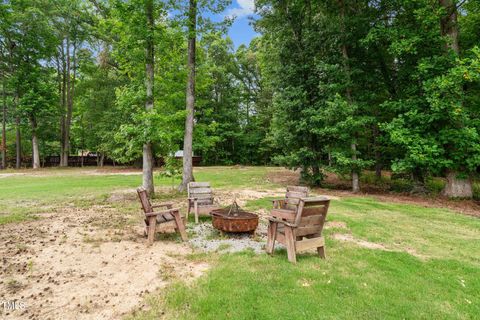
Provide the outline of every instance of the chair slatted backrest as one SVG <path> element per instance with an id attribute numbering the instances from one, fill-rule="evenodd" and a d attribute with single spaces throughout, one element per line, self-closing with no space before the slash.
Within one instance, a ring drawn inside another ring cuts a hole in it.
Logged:
<path id="1" fill-rule="evenodd" d="M 285 199 L 285 203 L 286 209 L 296 209 L 297 205 L 298 205 L 301 198 L 305 198 L 308 197 L 309 190 L 308 187 L 296 186 L 287 186 L 287 190 Z"/>
<path id="2" fill-rule="evenodd" d="M 194 198 L 198 199 L 197 202 L 200 205 L 209 205 L 213 204 L 213 192 L 209 182 L 190 182 L 187 187 L 188 191 L 188 197 L 190 198 Z"/>
<path id="3" fill-rule="evenodd" d="M 326 218 L 330 202 L 330 199 L 323 197 L 316 197 L 312 198 L 307 198 L 301 199 L 298 209 L 297 215 L 295 221 L 296 226 L 297 224 L 296 236 L 302 236 L 315 235 L 320 236 L 323 230 L 324 225 Z"/>
<path id="4" fill-rule="evenodd" d="M 146 189 L 142 188 L 144 187 L 141 187 L 137 188 L 137 193 L 141 202 L 144 213 L 149 213 L 153 212 L 153 209 L 150 202 Z"/>

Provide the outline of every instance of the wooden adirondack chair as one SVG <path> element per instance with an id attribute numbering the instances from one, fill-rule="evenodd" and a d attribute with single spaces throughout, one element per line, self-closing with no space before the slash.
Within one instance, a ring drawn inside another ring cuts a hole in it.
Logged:
<path id="1" fill-rule="evenodd" d="M 166 203 L 155 205 L 151 204 L 146 190 L 141 186 L 137 191 L 145 216 L 145 233 L 148 237 L 148 243 L 149 245 L 153 244 L 154 238 L 156 232 L 164 232 L 170 229 L 179 232 L 183 241 L 187 241 L 187 236 L 184 222 L 181 216 L 178 208 L 173 208 L 172 203 Z M 166 208 L 163 210 L 154 212 L 154 208 Z"/>
<path id="2" fill-rule="evenodd" d="M 187 187 L 188 191 L 188 201 L 187 220 L 192 208 L 194 209 L 195 219 L 195 223 L 199 223 L 199 215 L 203 214 L 207 215 L 213 210 L 221 208 L 215 200 L 213 196 L 213 192 L 210 186 L 209 182 L 190 182 Z"/>
<path id="3" fill-rule="evenodd" d="M 296 186 L 287 186 L 285 199 L 281 199 L 273 200 L 273 207 L 277 209 L 297 210 L 296 209 L 301 198 L 305 198 L 308 197 L 309 190 L 308 187 Z"/>
<path id="4" fill-rule="evenodd" d="M 320 257 L 326 258 L 325 249 L 325 242 L 322 233 L 330 201 L 327 197 L 314 197 L 310 198 L 300 198 L 296 211 L 285 209 L 272 209 L 268 228 L 266 252 L 272 254 L 274 250 L 275 241 L 278 241 L 286 246 L 289 261 L 296 264 L 296 253 L 305 250 L 316 248 Z"/>

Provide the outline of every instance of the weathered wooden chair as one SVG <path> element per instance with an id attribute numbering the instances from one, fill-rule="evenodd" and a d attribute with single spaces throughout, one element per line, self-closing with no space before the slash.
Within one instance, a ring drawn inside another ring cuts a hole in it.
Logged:
<path id="1" fill-rule="evenodd" d="M 285 199 L 281 199 L 273 200 L 273 208 L 279 209 L 296 210 L 300 199 L 308 197 L 309 190 L 308 187 L 296 186 L 287 186 Z"/>
<path id="2" fill-rule="evenodd" d="M 192 208 L 193 208 L 195 216 L 195 223 L 199 223 L 199 215 L 202 214 L 207 215 L 213 210 L 220 209 L 221 207 L 215 200 L 213 196 L 213 192 L 210 186 L 209 182 L 190 182 L 187 187 L 188 191 L 188 201 L 187 220 Z"/>
<path id="3" fill-rule="evenodd" d="M 180 234 L 183 241 L 187 241 L 187 236 L 184 222 L 181 216 L 178 208 L 173 208 L 172 203 L 166 203 L 155 205 L 151 204 L 146 190 L 141 186 L 137 191 L 145 216 L 145 233 L 148 237 L 148 244 L 151 245 L 154 240 L 155 232 L 166 232 L 169 230 L 174 230 Z M 163 210 L 154 212 L 154 208 L 166 208 Z"/>
<path id="4" fill-rule="evenodd" d="M 296 210 L 282 209 L 272 209 L 268 229 L 266 250 L 268 254 L 272 254 L 274 250 L 275 240 L 286 246 L 288 258 L 290 262 L 296 263 L 296 253 L 305 250 L 316 248 L 320 257 L 325 258 L 325 242 L 322 233 L 330 201 L 327 197 L 314 197 L 310 198 L 300 198 Z"/>

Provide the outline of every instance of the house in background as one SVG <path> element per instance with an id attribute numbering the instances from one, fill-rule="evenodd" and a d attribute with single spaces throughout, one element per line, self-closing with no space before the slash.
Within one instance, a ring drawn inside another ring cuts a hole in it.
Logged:
<path id="1" fill-rule="evenodd" d="M 195 156 L 193 152 L 192 155 L 192 162 L 193 166 L 198 166 L 201 164 L 202 158 L 201 156 Z M 183 160 L 183 156 L 184 156 L 183 150 L 179 150 L 174 153 L 174 157 L 177 159 Z M 163 159 L 162 160 L 163 162 Z"/>

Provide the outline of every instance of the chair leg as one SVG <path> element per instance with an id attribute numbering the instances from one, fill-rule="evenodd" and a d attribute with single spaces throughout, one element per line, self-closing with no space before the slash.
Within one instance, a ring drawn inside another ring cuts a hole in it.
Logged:
<path id="1" fill-rule="evenodd" d="M 325 246 L 321 246 L 323 247 L 318 247 L 317 250 L 318 253 L 321 258 L 326 259 L 326 257 Z"/>
<path id="2" fill-rule="evenodd" d="M 266 252 L 269 254 L 273 254 L 276 237 L 276 235 L 278 223 L 270 221 L 268 226 L 267 235 L 267 239 Z"/>
<path id="3" fill-rule="evenodd" d="M 191 210 L 191 205 L 190 200 L 189 200 L 187 212 L 186 217 L 186 219 L 188 222 L 188 218 Z"/>
<path id="4" fill-rule="evenodd" d="M 321 258 L 326 259 L 325 244 L 323 246 L 319 247 L 317 247 L 317 252 L 320 257 Z M 321 237 L 321 234 L 317 233 L 315 234 L 313 234 L 306 237 L 308 238 L 317 238 Z"/>
<path id="5" fill-rule="evenodd" d="M 178 212 L 174 213 L 174 217 L 176 222 L 177 228 L 180 234 L 183 241 L 187 241 L 188 240 L 184 224 L 183 223 L 181 216 L 180 218 L 180 213 L 177 211 Z"/>
<path id="6" fill-rule="evenodd" d="M 284 231 L 285 229 L 285 238 L 287 250 L 288 260 L 293 263 L 296 263 L 296 255 L 295 244 L 295 240 L 292 228 L 288 226 L 285 226 Z"/>
<path id="7" fill-rule="evenodd" d="M 198 224 L 199 222 L 199 215 L 198 204 L 195 200 L 194 207 L 195 219 L 195 223 Z"/>
<path id="8" fill-rule="evenodd" d="M 149 246 L 153 244 L 155 235 L 156 227 L 156 216 L 153 216 L 149 218 L 148 235 L 148 244 Z"/>

